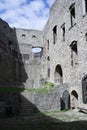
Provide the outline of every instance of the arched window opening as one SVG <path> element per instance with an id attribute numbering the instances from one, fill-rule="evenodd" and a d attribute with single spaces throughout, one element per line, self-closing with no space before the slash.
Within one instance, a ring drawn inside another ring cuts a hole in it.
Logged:
<path id="1" fill-rule="evenodd" d="M 82 91 L 83 103 L 86 104 L 87 104 L 87 75 L 85 75 L 82 79 Z"/>
<path id="2" fill-rule="evenodd" d="M 22 34 L 22 35 L 23 40 L 26 36 L 25 34 Z"/>
<path id="3" fill-rule="evenodd" d="M 78 94 L 74 89 L 71 93 L 71 108 L 74 109 L 78 107 Z"/>
<path id="4" fill-rule="evenodd" d="M 75 3 L 74 3 L 70 6 L 69 11 L 70 9 L 70 15 L 71 23 L 71 27 L 75 25 L 75 20 L 76 22 L 75 18 L 76 20 L 75 8 Z"/>
<path id="5" fill-rule="evenodd" d="M 60 65 L 57 65 L 55 69 L 54 78 L 55 83 L 62 83 L 63 81 L 63 76 L 62 69 Z"/>
<path id="6" fill-rule="evenodd" d="M 36 39 L 36 36 L 34 35 L 32 35 L 32 39 Z"/>
<path id="7" fill-rule="evenodd" d="M 70 46 L 71 50 L 71 63 L 72 67 L 76 65 L 78 65 L 78 52 L 77 45 L 77 41 L 73 41 Z"/>
<path id="8" fill-rule="evenodd" d="M 53 31 L 53 44 L 55 44 L 57 40 L 57 26 L 58 25 L 54 26 Z"/>
<path id="9" fill-rule="evenodd" d="M 61 99 L 60 97 L 61 110 L 66 110 L 70 109 L 70 95 L 68 91 L 66 89 L 63 93 Z"/>
<path id="10" fill-rule="evenodd" d="M 34 58 L 41 57 L 43 52 L 43 48 L 39 47 L 34 47 L 33 46 L 32 51 L 34 55 Z"/>

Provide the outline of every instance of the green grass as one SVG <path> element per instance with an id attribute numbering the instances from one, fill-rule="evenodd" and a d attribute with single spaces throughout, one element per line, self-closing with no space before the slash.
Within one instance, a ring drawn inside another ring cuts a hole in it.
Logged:
<path id="1" fill-rule="evenodd" d="M 24 88 L 19 88 L 7 87 L 0 87 L 0 92 L 20 92 L 24 90 Z"/>
<path id="2" fill-rule="evenodd" d="M 45 88 L 23 88 L 9 87 L 0 87 L 0 92 L 20 92 L 24 91 L 31 92 L 41 93 L 45 93 L 52 92 L 53 88 L 54 88 L 54 84 L 50 82 L 45 82 L 44 87 Z"/>
<path id="3" fill-rule="evenodd" d="M 20 92 L 25 91 L 30 92 L 43 93 L 48 93 L 49 90 L 46 88 L 27 88 L 29 89 L 24 88 L 20 88 L 6 87 L 0 87 L 0 92 Z"/>
<path id="4" fill-rule="evenodd" d="M 24 91 L 30 92 L 43 93 L 47 93 L 48 91 L 48 89 L 46 88 L 30 88 L 28 89 L 24 89 Z"/>
<path id="5" fill-rule="evenodd" d="M 59 110 L 55 110 L 53 111 L 46 111 L 42 113 L 44 114 L 48 114 L 53 115 L 51 114 L 62 112 Z"/>

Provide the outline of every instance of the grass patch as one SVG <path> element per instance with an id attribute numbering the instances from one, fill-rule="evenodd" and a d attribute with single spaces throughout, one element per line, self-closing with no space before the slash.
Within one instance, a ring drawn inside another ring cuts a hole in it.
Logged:
<path id="1" fill-rule="evenodd" d="M 24 88 L 10 87 L 0 87 L 0 92 L 20 92 L 25 91 L 30 92 L 43 93 L 47 93 L 52 91 L 54 87 L 54 84 L 50 82 L 45 82 L 44 87 L 45 88 Z"/>
<path id="2" fill-rule="evenodd" d="M 0 92 L 20 92 L 24 91 L 31 92 L 43 93 L 47 93 L 48 91 L 48 89 L 46 88 L 30 88 L 28 89 L 24 88 L 20 88 L 6 87 L 0 87 Z"/>
<path id="3" fill-rule="evenodd" d="M 55 110 L 53 111 L 46 111 L 42 113 L 44 114 L 48 114 L 53 115 L 51 114 L 62 112 L 59 110 Z"/>
<path id="4" fill-rule="evenodd" d="M 19 88 L 7 87 L 0 87 L 0 92 L 20 92 L 24 90 L 24 88 Z"/>
<path id="5" fill-rule="evenodd" d="M 48 93 L 48 89 L 46 88 L 31 88 L 27 89 L 24 89 L 24 91 L 30 92 L 43 93 Z"/>

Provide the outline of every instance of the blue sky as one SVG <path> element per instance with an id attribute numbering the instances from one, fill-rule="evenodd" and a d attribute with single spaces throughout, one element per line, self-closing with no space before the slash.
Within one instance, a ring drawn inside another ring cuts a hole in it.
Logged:
<path id="1" fill-rule="evenodd" d="M 55 0 L 0 0 L 0 17 L 4 20 L 8 22 L 11 27 L 25 28 L 30 29 L 39 29 L 39 30 L 43 29 L 43 28 L 47 21 L 49 14 L 49 9 Z"/>

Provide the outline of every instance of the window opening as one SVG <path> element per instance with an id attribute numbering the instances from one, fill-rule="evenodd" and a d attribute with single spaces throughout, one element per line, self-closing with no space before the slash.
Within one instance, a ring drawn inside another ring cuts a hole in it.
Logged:
<path id="1" fill-rule="evenodd" d="M 70 12 L 71 24 L 71 28 L 75 23 L 75 16 L 76 18 L 75 13 L 75 3 L 71 5 L 70 8 Z"/>
<path id="2" fill-rule="evenodd" d="M 56 25 L 53 29 L 53 44 L 55 44 L 57 40 L 57 27 Z"/>

